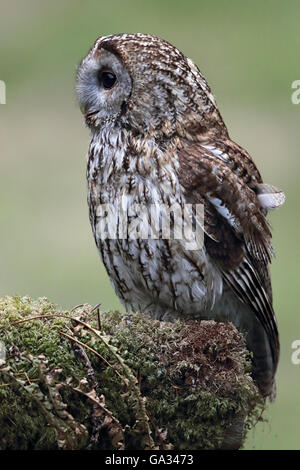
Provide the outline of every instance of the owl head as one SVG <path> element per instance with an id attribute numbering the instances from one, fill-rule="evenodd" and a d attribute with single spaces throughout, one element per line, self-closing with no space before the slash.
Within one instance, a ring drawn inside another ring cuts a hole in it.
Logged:
<path id="1" fill-rule="evenodd" d="M 106 125 L 118 125 L 133 130 L 138 133 L 162 133 L 171 135 L 175 133 L 202 132 L 209 130 L 221 132 L 225 127 L 207 83 L 196 65 L 168 42 L 154 36 L 136 33 L 138 34 L 119 34 L 98 38 L 87 55 L 80 63 L 77 73 L 76 85 L 80 106 L 87 124 L 92 130 L 100 128 Z"/>

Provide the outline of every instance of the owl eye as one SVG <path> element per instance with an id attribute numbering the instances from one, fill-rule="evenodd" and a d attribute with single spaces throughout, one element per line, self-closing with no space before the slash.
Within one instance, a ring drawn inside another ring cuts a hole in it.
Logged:
<path id="1" fill-rule="evenodd" d="M 98 81 L 100 85 L 101 86 L 106 89 L 111 89 L 114 85 L 116 81 L 117 78 L 115 74 L 111 72 L 105 71 L 100 71 L 98 74 Z"/>

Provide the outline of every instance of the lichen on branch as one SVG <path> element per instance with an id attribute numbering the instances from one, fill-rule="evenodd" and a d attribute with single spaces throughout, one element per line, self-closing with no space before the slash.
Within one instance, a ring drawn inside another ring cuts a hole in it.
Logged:
<path id="1" fill-rule="evenodd" d="M 217 323 L 213 321 L 176 321 L 172 323 L 155 321 L 138 313 L 129 315 L 113 312 L 100 312 L 88 305 L 79 306 L 70 311 L 64 311 L 44 298 L 34 300 L 28 297 L 0 297 L 0 340 L 7 356 L 0 363 L 0 449 L 148 449 L 197 449 L 240 448 L 248 430 L 260 416 L 263 406 L 263 400 L 251 378 L 251 359 L 242 336 L 231 323 Z"/>

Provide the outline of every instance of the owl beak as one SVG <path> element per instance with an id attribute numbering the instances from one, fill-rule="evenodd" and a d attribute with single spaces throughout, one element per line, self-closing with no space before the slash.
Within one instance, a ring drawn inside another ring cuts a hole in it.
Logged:
<path id="1" fill-rule="evenodd" d="M 89 111 L 91 112 L 85 112 L 85 109 L 82 111 L 85 117 L 86 118 L 90 118 L 99 113 L 99 110 Z"/>
<path id="2" fill-rule="evenodd" d="M 97 123 L 98 119 L 97 120 L 97 115 L 99 112 L 99 110 L 90 111 L 86 112 L 86 109 L 84 109 L 82 110 L 85 120 L 86 124 L 89 126 L 95 125 Z"/>

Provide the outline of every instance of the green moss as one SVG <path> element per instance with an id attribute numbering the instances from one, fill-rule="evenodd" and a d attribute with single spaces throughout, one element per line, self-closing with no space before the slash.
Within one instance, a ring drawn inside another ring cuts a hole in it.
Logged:
<path id="1" fill-rule="evenodd" d="M 170 323 L 154 321 L 138 314 L 127 316 L 117 312 L 101 313 L 101 332 L 98 328 L 98 319 L 90 306 L 84 305 L 71 312 L 63 312 L 45 298 L 33 300 L 28 297 L 5 297 L 0 300 L 0 339 L 6 347 L 6 360 L 0 367 L 0 449 L 80 449 L 87 448 L 110 449 L 193 449 L 226 447 L 231 428 L 239 421 L 238 438 L 233 446 L 238 447 L 242 444 L 245 429 L 250 428 L 261 410 L 263 402 L 250 376 L 251 362 L 242 337 L 232 325 L 212 322 L 178 322 Z"/>

